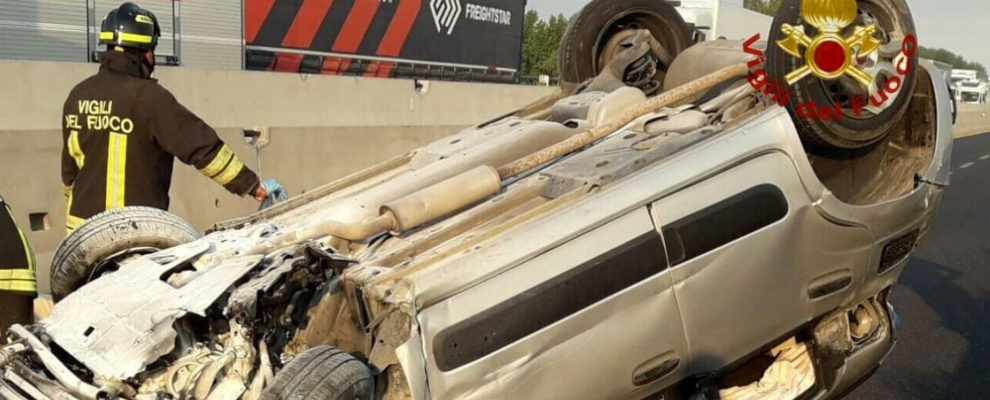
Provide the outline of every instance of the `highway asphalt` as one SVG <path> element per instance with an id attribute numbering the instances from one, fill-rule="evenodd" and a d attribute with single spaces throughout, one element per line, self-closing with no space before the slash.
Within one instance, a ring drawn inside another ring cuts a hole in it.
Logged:
<path id="1" fill-rule="evenodd" d="M 956 140 L 952 157 L 952 177 L 934 224 L 914 254 L 892 297 L 891 301 L 901 318 L 901 328 L 897 333 L 898 343 L 890 357 L 873 378 L 846 398 L 856 400 L 933 400 L 990 399 L 990 209 L 990 133 Z"/>

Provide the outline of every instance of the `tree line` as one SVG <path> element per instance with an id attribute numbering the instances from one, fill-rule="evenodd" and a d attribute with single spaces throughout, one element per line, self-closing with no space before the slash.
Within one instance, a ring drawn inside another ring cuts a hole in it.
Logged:
<path id="1" fill-rule="evenodd" d="M 773 16 L 782 4 L 784 0 L 744 0 L 743 2 L 744 8 L 758 12 L 766 15 Z"/>
<path id="2" fill-rule="evenodd" d="M 970 61 L 961 56 L 942 48 L 928 48 L 923 46 L 919 46 L 919 57 L 939 61 L 952 65 L 954 69 L 976 70 L 985 73 L 987 72 L 987 68 L 983 65 L 977 62 Z"/>
<path id="3" fill-rule="evenodd" d="M 528 76 L 548 75 L 552 77 L 559 76 L 558 60 L 559 62 L 558 50 L 568 23 L 568 18 L 561 14 L 552 16 L 548 19 L 542 19 L 536 10 L 530 10 L 525 14 L 522 53 L 521 75 Z"/>

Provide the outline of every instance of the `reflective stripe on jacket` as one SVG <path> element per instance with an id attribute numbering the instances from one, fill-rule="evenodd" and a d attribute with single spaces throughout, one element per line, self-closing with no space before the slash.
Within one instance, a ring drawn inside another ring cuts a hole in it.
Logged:
<path id="1" fill-rule="evenodd" d="M 63 108 L 62 180 L 67 189 L 66 196 L 68 208 L 67 228 L 71 231 L 86 219 L 101 212 L 126 206 L 146 206 L 168 210 L 172 171 L 175 158 L 198 169 L 202 173 L 235 194 L 245 196 L 259 184 L 259 179 L 232 151 L 209 125 L 179 103 L 175 97 L 151 78 L 137 55 L 109 50 L 102 58 L 99 72 L 76 86 L 71 92 Z"/>
<path id="2" fill-rule="evenodd" d="M 33 293 L 37 291 L 35 268 L 35 260 L 23 232 L 19 228 L 9 207 L 0 196 L 0 291 Z"/>

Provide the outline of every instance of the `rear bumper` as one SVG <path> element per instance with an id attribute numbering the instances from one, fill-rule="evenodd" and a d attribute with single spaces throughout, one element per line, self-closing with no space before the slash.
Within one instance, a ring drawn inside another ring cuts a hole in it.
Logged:
<path id="1" fill-rule="evenodd" d="M 888 329 L 884 332 L 882 337 L 848 355 L 845 359 L 844 365 L 837 370 L 834 381 L 826 388 L 820 388 L 818 394 L 809 397 L 816 400 L 841 399 L 867 381 L 880 367 L 892 352 L 896 344 L 896 337 L 895 333 L 899 324 L 899 318 L 890 304 L 885 301 L 886 307 Z"/>

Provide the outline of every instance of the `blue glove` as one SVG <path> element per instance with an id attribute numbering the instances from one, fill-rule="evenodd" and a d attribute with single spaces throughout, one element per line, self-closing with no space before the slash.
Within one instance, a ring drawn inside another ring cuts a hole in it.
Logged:
<path id="1" fill-rule="evenodd" d="M 264 180 L 261 184 L 267 192 L 267 195 L 261 204 L 259 211 L 266 209 L 284 201 L 288 200 L 289 196 L 287 191 L 279 182 L 274 179 L 269 178 Z"/>

